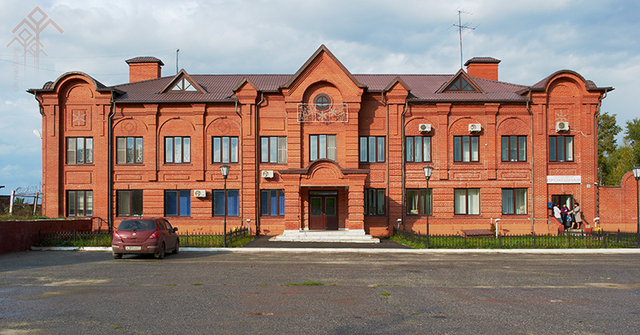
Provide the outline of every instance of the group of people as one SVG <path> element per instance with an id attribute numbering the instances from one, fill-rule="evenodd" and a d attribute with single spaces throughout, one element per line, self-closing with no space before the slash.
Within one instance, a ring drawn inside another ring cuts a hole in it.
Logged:
<path id="1" fill-rule="evenodd" d="M 569 209 L 566 204 L 563 204 L 561 209 L 558 204 L 553 204 L 553 210 L 554 216 L 558 221 L 562 225 L 567 229 L 574 228 L 579 229 L 582 222 L 581 210 L 578 202 L 575 202 L 573 209 Z"/>

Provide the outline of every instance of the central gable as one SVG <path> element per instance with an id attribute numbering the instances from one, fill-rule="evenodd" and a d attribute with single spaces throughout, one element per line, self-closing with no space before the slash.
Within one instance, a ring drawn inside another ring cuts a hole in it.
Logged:
<path id="1" fill-rule="evenodd" d="M 312 87 L 317 87 L 319 82 L 333 87 L 340 92 L 341 99 L 346 102 L 348 101 L 359 102 L 366 86 L 360 83 L 337 59 L 323 44 L 296 73 L 288 82 L 280 87 L 289 102 L 303 102 L 306 96 L 308 96 L 308 90 Z"/>

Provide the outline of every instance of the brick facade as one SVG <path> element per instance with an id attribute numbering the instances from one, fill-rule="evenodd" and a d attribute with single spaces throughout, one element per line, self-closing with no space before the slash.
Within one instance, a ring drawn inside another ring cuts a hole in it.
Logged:
<path id="1" fill-rule="evenodd" d="M 580 202 L 588 219 L 597 211 L 597 153 L 596 120 L 601 100 L 609 88 L 600 88 L 573 71 L 560 71 L 531 86 L 516 85 L 497 81 L 499 60 L 483 58 L 467 62 L 469 74 L 462 70 L 453 75 L 352 75 L 325 46 L 320 47 L 295 75 L 190 75 L 183 70 L 174 77 L 160 77 L 161 61 L 147 56 L 128 61 L 132 82 L 107 88 L 86 74 L 71 71 L 40 89 L 31 90 L 39 101 L 43 118 L 43 166 L 44 214 L 53 217 L 69 215 L 69 191 L 92 191 L 92 216 L 117 224 L 120 220 L 117 191 L 141 190 L 144 216 L 167 216 L 167 199 L 173 191 L 186 190 L 190 195 L 177 205 L 184 209 L 190 201 L 188 216 L 170 216 L 171 223 L 189 231 L 222 231 L 224 216 L 214 215 L 214 191 L 223 190 L 225 181 L 219 171 L 223 162 L 214 162 L 214 138 L 237 139 L 239 161 L 226 163 L 231 167 L 226 183 L 227 190 L 238 190 L 238 212 L 227 216 L 227 228 L 250 224 L 252 231 L 271 235 L 320 225 L 331 230 L 334 218 L 338 229 L 362 229 L 375 236 L 391 235 L 398 220 L 415 231 L 426 232 L 426 214 L 409 214 L 407 191 L 427 188 L 423 167 L 428 165 L 434 168 L 430 183 L 433 213 L 429 218 L 430 234 L 455 234 L 464 229 L 487 229 L 498 219 L 501 233 L 557 233 L 558 225 L 550 218 L 547 204 L 556 196 Z M 68 137 L 93 139 L 93 163 L 69 164 L 67 142 Z M 286 162 L 261 162 L 262 139 L 286 137 Z M 407 162 L 407 137 L 430 138 L 431 161 Z M 560 135 L 573 141 L 571 160 L 550 162 L 549 137 Z M 141 140 L 141 162 L 118 164 L 118 139 Z M 167 162 L 166 140 L 189 137 L 188 163 Z M 502 161 L 503 138 L 523 138 L 523 160 Z M 362 162 L 360 142 L 362 137 L 384 140 L 381 153 L 375 149 L 380 161 Z M 271 198 L 270 205 L 284 203 L 284 215 L 262 215 L 265 190 L 283 190 L 283 199 Z M 519 200 L 519 214 L 503 214 L 503 190 L 525 192 Z M 365 213 L 365 190 L 383 190 L 381 213 Z M 454 211 L 464 190 L 479 191 L 479 197 L 466 198 L 474 209 L 463 215 Z M 478 141 L 467 161 L 456 159 L 457 141 Z M 326 149 L 336 159 L 319 157 L 310 143 L 320 142 L 315 148 Z M 316 100 L 320 95 L 329 98 L 328 114 Z M 558 121 L 568 123 L 570 129 L 556 131 Z M 206 197 L 195 197 L 193 190 L 206 190 Z M 431 131 L 420 131 L 421 125 L 431 125 Z M 263 177 L 263 171 L 273 171 L 273 177 Z M 481 125 L 477 132 L 469 128 Z"/>

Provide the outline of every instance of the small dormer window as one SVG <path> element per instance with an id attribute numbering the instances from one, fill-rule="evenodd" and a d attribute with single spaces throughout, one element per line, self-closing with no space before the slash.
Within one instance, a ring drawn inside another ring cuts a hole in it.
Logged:
<path id="1" fill-rule="evenodd" d="M 459 76 L 449 87 L 446 91 L 475 91 L 474 87 L 467 82 L 462 76 Z"/>
<path id="2" fill-rule="evenodd" d="M 177 81 L 173 88 L 172 87 L 171 91 L 197 91 L 197 90 L 187 79 L 183 78 L 181 78 L 181 79 Z"/>
<path id="3" fill-rule="evenodd" d="M 331 102 L 330 98 L 325 94 L 320 94 L 315 97 L 314 102 L 314 103 L 316 110 L 324 111 L 329 109 Z"/>

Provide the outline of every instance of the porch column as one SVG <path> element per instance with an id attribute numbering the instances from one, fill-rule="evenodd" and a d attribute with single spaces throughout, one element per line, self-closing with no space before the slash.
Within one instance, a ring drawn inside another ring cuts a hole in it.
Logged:
<path id="1" fill-rule="evenodd" d="M 364 185 L 366 174 L 359 174 L 357 175 L 350 175 L 349 179 L 348 200 L 348 218 L 346 224 L 346 228 L 350 230 L 364 230 Z"/>

